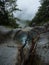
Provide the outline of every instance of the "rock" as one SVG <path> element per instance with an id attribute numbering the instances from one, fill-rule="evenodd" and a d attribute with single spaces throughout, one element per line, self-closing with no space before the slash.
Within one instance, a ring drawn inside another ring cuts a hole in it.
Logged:
<path id="1" fill-rule="evenodd" d="M 35 26 L 34 30 L 38 31 L 40 33 L 38 34 L 45 32 L 45 27 L 43 26 Z"/>
<path id="2" fill-rule="evenodd" d="M 36 52 L 39 57 L 40 57 L 42 64 L 43 65 L 47 65 L 48 64 L 49 65 L 49 38 L 48 40 L 49 34 L 47 33 L 43 33 L 40 37 L 39 41 L 37 43 Z"/>
<path id="3" fill-rule="evenodd" d="M 3 26 L 0 26 L 0 43 L 3 42 L 8 39 L 11 38 L 12 30 L 12 29 L 7 28 Z"/>
<path id="4" fill-rule="evenodd" d="M 43 26 L 45 27 L 46 31 L 49 30 L 49 22 L 45 23 Z"/>
<path id="5" fill-rule="evenodd" d="M 19 57 L 18 54 L 18 48 L 16 47 L 11 47 L 1 46 L 0 44 L 0 65 L 15 65 L 18 61 L 17 57 L 18 58 Z M 14 44 L 14 43 L 13 42 L 13 44 Z"/>
<path id="6" fill-rule="evenodd" d="M 35 28 L 32 27 L 27 27 L 20 29 L 25 32 L 31 31 L 31 30 Z"/>
<path id="7" fill-rule="evenodd" d="M 9 28 L 4 27 L 6 26 L 0 26 L 0 33 L 5 34 L 6 34 L 10 31 L 12 30 Z"/>
<path id="8" fill-rule="evenodd" d="M 32 23 L 31 27 L 35 27 L 36 25 L 36 23 Z"/>

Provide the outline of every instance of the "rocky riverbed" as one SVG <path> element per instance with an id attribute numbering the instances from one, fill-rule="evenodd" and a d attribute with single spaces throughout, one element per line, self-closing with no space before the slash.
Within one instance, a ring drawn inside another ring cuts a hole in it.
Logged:
<path id="1" fill-rule="evenodd" d="M 18 54 L 18 50 L 21 46 L 16 43 L 12 40 L 9 40 L 1 44 L 0 45 L 0 65 L 15 65 L 17 62 Z"/>
<path id="2" fill-rule="evenodd" d="M 49 65 L 49 32 L 47 32 L 42 34 L 41 33 L 39 41 L 37 43 L 36 52 L 39 57 L 40 57 L 42 65 Z"/>
<path id="3" fill-rule="evenodd" d="M 18 50 L 21 46 L 22 45 L 24 44 L 27 37 L 27 31 L 31 30 L 31 32 L 29 32 L 32 38 L 32 36 L 35 38 L 39 35 L 38 34 L 36 31 L 33 31 L 34 28 L 32 28 L 28 27 L 26 31 L 26 27 L 25 29 L 19 29 L 21 28 L 15 29 L 7 29 L 1 26 L 0 29 L 0 65 L 14 65 L 18 62 L 17 58 L 18 58 L 19 51 Z M 39 40 L 36 42 L 37 46 L 36 47 L 36 53 L 40 59 L 40 63 L 38 60 L 39 64 L 36 65 L 49 65 L 49 33 L 47 30 L 47 32 L 40 34 Z M 29 45 L 25 46 L 28 48 L 29 48 Z M 45 30 L 41 29 L 41 32 Z M 27 41 L 30 43 L 29 41 L 31 40 Z M 29 39 L 31 39 L 30 37 Z M 38 31 L 39 31 L 39 30 L 38 29 Z M 32 34 L 32 33 L 33 33 L 34 34 Z M 35 62 L 34 61 L 34 63 L 35 63 Z"/>

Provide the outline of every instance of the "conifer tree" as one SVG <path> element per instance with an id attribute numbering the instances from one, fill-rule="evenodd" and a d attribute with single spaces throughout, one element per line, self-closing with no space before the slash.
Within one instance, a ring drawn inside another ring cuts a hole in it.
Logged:
<path id="1" fill-rule="evenodd" d="M 42 24 L 49 21 L 49 0 L 42 0 L 40 1 L 41 5 L 38 10 L 38 11 L 35 16 L 32 20 L 30 24 L 31 26 L 33 22 L 34 22 L 38 24 Z"/>

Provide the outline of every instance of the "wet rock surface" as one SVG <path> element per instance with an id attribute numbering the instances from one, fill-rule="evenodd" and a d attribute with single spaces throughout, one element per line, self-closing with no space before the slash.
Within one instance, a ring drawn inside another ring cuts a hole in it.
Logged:
<path id="1" fill-rule="evenodd" d="M 15 65 L 20 62 L 18 60 L 19 54 L 19 49 L 20 49 L 22 45 L 21 46 L 20 42 L 16 41 L 16 42 L 13 40 L 7 40 L 7 41 L 1 44 L 0 45 L 0 65 Z"/>
<path id="2" fill-rule="evenodd" d="M 37 43 L 36 52 L 38 56 L 39 56 L 42 62 L 42 65 L 45 65 L 49 64 L 49 32 L 43 34 L 42 35 L 41 33 L 39 41 Z"/>
<path id="3" fill-rule="evenodd" d="M 18 52 L 16 48 L 14 48 L 2 47 L 1 45 L 0 50 L 0 65 L 15 65 L 16 61 L 16 55 Z"/>
<path id="4" fill-rule="evenodd" d="M 5 43 L 0 45 L 0 65 L 15 65 L 16 61 L 17 61 L 18 51 L 17 45 L 12 41 L 9 40 L 9 41 Z"/>
<path id="5" fill-rule="evenodd" d="M 45 31 L 45 28 L 41 28 L 41 27 L 40 28 L 38 27 L 38 28 L 31 28 L 29 27 L 30 28 L 20 29 L 19 27 L 18 29 L 7 29 L 3 27 L 0 27 L 0 65 L 15 65 L 16 62 L 17 62 L 17 57 L 18 57 L 18 48 L 20 48 L 22 44 L 24 44 L 27 37 L 28 31 L 29 31 L 29 39 L 27 43 L 29 43 L 29 45 L 28 44 L 26 46 L 29 49 L 30 42 L 32 37 L 35 38 L 38 37 L 39 35 L 37 32 L 41 33 L 42 32 Z M 37 44 L 37 47 L 36 47 L 36 53 L 40 59 L 40 63 L 38 65 L 49 65 L 49 32 L 45 32 L 45 33 L 40 34 L 40 36 L 39 39 L 36 44 Z M 19 42 L 16 41 L 18 40 Z M 36 30 L 38 30 L 36 31 Z M 39 28 L 39 29 L 38 28 Z M 35 30 L 35 31 L 34 30 Z M 37 56 L 36 56 L 37 57 Z M 36 60 L 37 60 L 37 59 Z"/>

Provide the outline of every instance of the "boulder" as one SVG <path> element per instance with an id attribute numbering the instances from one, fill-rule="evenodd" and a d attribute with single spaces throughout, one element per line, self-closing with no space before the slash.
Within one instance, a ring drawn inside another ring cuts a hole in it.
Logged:
<path id="1" fill-rule="evenodd" d="M 37 43 L 36 52 L 38 56 L 39 57 L 42 64 L 40 65 L 49 65 L 49 32 L 45 33 L 43 33 L 40 37 L 39 41 Z"/>

